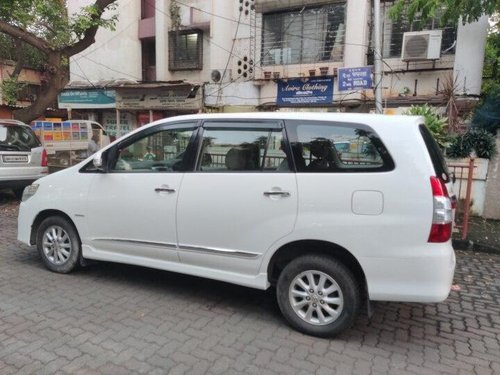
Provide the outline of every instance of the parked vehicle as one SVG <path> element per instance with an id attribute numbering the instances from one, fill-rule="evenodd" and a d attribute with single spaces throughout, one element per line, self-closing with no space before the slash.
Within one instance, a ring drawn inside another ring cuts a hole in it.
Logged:
<path id="1" fill-rule="evenodd" d="M 40 142 L 29 126 L 19 121 L 4 119 L 0 119 L 0 188 L 9 188 L 13 190 L 17 197 L 21 198 L 24 187 L 30 184 L 39 178 L 44 176 L 48 173 L 47 164 L 47 154 Z"/>
<path id="2" fill-rule="evenodd" d="M 62 168 L 77 164 L 88 157 L 88 147 L 89 143 L 93 137 L 99 149 L 109 145 L 110 141 L 109 137 L 101 125 L 96 122 L 85 120 L 69 120 L 67 121 L 36 121 L 31 125 L 34 131 L 42 142 L 48 154 L 48 163 L 49 167 Z"/>
<path id="3" fill-rule="evenodd" d="M 437 145 L 419 117 L 357 114 L 256 113 L 250 114 L 180 116 L 158 121 L 134 131 L 77 165 L 47 177 L 27 188 L 20 207 L 18 239 L 27 244 L 36 244 L 42 259 L 49 270 L 61 273 L 71 272 L 86 259 L 120 262 L 204 277 L 261 289 L 276 287 L 278 304 L 286 320 L 297 329 L 311 335 L 332 336 L 351 326 L 362 305 L 371 300 L 424 302 L 439 302 L 448 297 L 456 260 L 451 244 L 452 210 L 447 188 L 450 178 Z M 350 148 L 347 154 L 334 149 L 338 139 L 367 146 Z"/>

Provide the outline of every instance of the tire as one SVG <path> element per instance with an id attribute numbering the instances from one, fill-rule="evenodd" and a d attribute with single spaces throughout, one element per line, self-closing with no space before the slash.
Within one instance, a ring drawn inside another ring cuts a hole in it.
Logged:
<path id="1" fill-rule="evenodd" d="M 359 312 L 361 300 L 359 283 L 348 268 L 338 261 L 330 257 L 319 255 L 307 255 L 295 259 L 285 266 L 278 279 L 277 288 L 277 301 L 283 315 L 290 325 L 299 331 L 309 335 L 321 337 L 333 337 L 351 326 Z"/>
<path id="2" fill-rule="evenodd" d="M 38 250 L 45 266 L 51 271 L 59 273 L 68 273 L 72 271 L 78 266 L 81 249 L 81 243 L 77 232 L 73 225 L 65 218 L 58 216 L 52 216 L 43 220 L 38 229 L 36 241 Z"/>

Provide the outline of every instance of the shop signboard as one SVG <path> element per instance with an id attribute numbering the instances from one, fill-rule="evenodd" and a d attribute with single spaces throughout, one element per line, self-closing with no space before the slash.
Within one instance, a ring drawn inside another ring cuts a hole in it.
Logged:
<path id="1" fill-rule="evenodd" d="M 63 90 L 58 96 L 58 102 L 59 108 L 84 109 L 109 108 L 116 108 L 116 95 L 115 90 L 95 89 L 89 89 L 87 90 Z"/>
<path id="2" fill-rule="evenodd" d="M 315 77 L 313 78 L 278 80 L 277 87 L 277 97 L 276 101 L 277 105 L 297 105 L 302 106 L 324 104 L 331 104 L 333 100 L 333 78 L 329 77 Z"/>
<path id="3" fill-rule="evenodd" d="M 104 128 L 109 136 L 114 138 L 118 138 L 126 134 L 134 129 L 134 117 L 131 113 L 123 112 L 120 113 L 120 124 L 119 129 L 117 125 L 117 120 L 116 113 L 108 112 L 103 113 L 102 122 Z"/>
<path id="4" fill-rule="evenodd" d="M 373 85 L 372 74 L 372 69 L 371 65 L 366 67 L 346 68 L 338 68 L 338 87 L 339 91 L 347 91 L 365 89 L 371 89 Z"/>
<path id="5" fill-rule="evenodd" d="M 197 110 L 201 108 L 201 98 L 199 94 L 201 90 L 197 90 L 196 95 L 193 95 L 193 88 L 191 84 L 173 87 L 149 88 L 119 89 L 117 92 L 117 109 L 140 110 Z"/>

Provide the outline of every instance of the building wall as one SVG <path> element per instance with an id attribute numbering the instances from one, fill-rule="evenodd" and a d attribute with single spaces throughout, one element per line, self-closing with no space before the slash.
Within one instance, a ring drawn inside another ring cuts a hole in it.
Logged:
<path id="1" fill-rule="evenodd" d="M 371 0 L 347 0 L 345 26 L 346 30 L 342 62 L 322 61 L 309 64 L 294 64 L 261 66 L 262 22 L 263 13 L 293 9 L 305 5 L 319 5 L 333 3 L 325 0 L 257 0 L 248 2 L 255 5 L 255 9 L 246 14 L 246 2 L 219 0 L 184 0 L 180 3 L 181 29 L 194 28 L 203 30 L 203 69 L 196 70 L 168 71 L 168 32 L 172 29 L 169 8 L 171 0 L 155 0 L 155 15 L 154 26 L 156 49 L 156 79 L 160 81 L 183 80 L 198 84 L 210 84 L 206 104 L 211 106 L 248 105 L 249 101 L 261 104 L 276 102 L 277 84 L 272 80 L 264 80 L 265 73 L 279 74 L 279 78 L 308 77 L 312 69 L 319 75 L 319 68 L 328 66 L 328 75 L 334 75 L 337 68 L 366 66 L 370 42 Z M 476 95 L 480 88 L 487 20 L 485 16 L 476 23 L 458 27 L 456 54 L 442 55 L 440 60 L 405 63 L 399 57 L 384 59 L 383 98 L 402 101 L 406 106 L 417 100 L 439 101 L 440 92 L 447 83 L 456 83 L 456 94 Z M 141 44 L 138 38 L 138 24 L 141 16 L 140 1 L 118 0 L 119 19 L 116 31 L 98 30 L 97 43 L 71 60 L 71 80 L 142 79 Z M 339 92 L 336 77 L 334 87 L 334 103 L 374 99 L 372 89 L 352 92 Z M 217 83 L 219 92 L 215 103 L 211 72 L 218 69 L 222 74 L 227 66 L 224 79 Z M 240 71 L 244 57 L 256 63 L 252 71 Z M 70 11 L 75 11 L 77 7 L 90 2 L 90 0 L 69 0 Z M 254 86 L 241 84 L 251 82 Z"/>
<path id="2" fill-rule="evenodd" d="M 484 51 L 487 28 L 487 17 L 483 17 L 477 22 L 465 25 L 459 24 L 457 34 L 456 54 L 443 54 L 440 59 L 433 61 L 405 62 L 398 57 L 384 59 L 383 68 L 384 72 L 382 82 L 384 105 L 386 100 L 404 101 L 406 105 L 416 102 L 440 100 L 444 88 L 448 85 L 454 85 L 456 95 L 478 95 L 481 84 Z M 347 0 L 346 33 L 343 61 L 323 63 L 264 67 L 268 71 L 280 73 L 281 77 L 308 76 L 309 69 L 318 68 L 320 64 L 329 66 L 331 73 L 333 68 L 344 67 L 358 67 L 367 65 L 366 56 L 370 42 L 370 37 L 368 26 L 371 21 L 371 8 L 370 1 L 360 0 Z M 338 91 L 337 79 L 335 79 L 334 88 L 334 101 L 341 101 L 346 102 L 364 97 L 373 100 L 374 94 L 372 90 L 365 90 L 353 93 Z M 276 85 L 271 81 L 267 81 L 261 88 L 262 99 L 261 103 L 272 102 L 271 95 L 276 96 Z M 260 8 L 269 11 L 273 9 L 273 2 L 260 0 Z M 281 7 L 283 2 L 276 2 L 276 7 Z M 261 13 L 256 16 L 261 19 Z"/>
<path id="3" fill-rule="evenodd" d="M 454 78 L 456 81 L 456 93 L 460 94 L 479 95 L 481 90 L 482 74 L 488 25 L 488 17 L 484 16 L 477 21 L 471 24 L 463 25 L 459 22 L 457 41 L 457 48 L 454 65 Z"/>
<path id="4" fill-rule="evenodd" d="M 12 118 L 12 112 L 19 107 L 24 107 L 30 105 L 34 100 L 37 91 L 33 92 L 33 97 L 29 98 L 24 97 L 18 100 L 15 107 L 10 107 L 4 99 L 0 89 L 0 106 L 4 105 L 3 109 L 0 112 L 0 118 Z M 23 68 L 20 73 L 17 81 L 22 83 L 27 84 L 33 87 L 40 87 L 42 79 L 42 73 L 36 70 Z M 10 77 L 13 72 L 15 67 L 13 62 L 6 63 L 0 62 L 0 82 Z"/>
<path id="5" fill-rule="evenodd" d="M 70 81 L 91 81 L 123 79 L 134 80 L 142 80 L 141 44 L 138 38 L 138 27 L 141 16 L 141 1 L 135 0 L 117 0 L 117 9 L 106 14 L 113 14 L 117 12 L 119 16 L 115 31 L 100 28 L 95 36 L 96 42 L 87 49 L 71 58 L 70 63 Z M 90 0 L 71 0 L 67 1 L 69 14 L 77 13 L 80 8 L 94 2 Z"/>

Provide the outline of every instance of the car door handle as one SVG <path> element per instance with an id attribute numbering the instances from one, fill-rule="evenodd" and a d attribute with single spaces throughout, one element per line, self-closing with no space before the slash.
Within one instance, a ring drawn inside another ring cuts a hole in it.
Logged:
<path id="1" fill-rule="evenodd" d="M 265 191 L 263 194 L 266 196 L 276 196 L 289 197 L 290 195 L 290 193 L 286 191 Z"/>
<path id="2" fill-rule="evenodd" d="M 175 193 L 176 190 L 168 187 L 158 187 L 160 188 L 155 188 L 155 192 L 162 193 L 160 192 Z"/>

